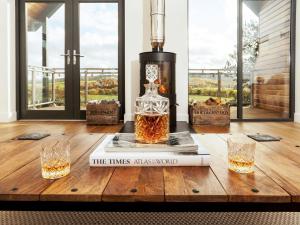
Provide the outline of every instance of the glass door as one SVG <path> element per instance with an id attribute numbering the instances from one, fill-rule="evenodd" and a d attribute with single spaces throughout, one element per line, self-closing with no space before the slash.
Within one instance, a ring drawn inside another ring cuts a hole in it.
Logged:
<path id="1" fill-rule="evenodd" d="M 221 101 L 230 103 L 231 107 L 231 118 L 236 119 L 237 115 L 238 102 L 237 97 L 237 35 L 237 12 L 238 2 L 232 0 L 228 1 L 210 0 L 189 0 L 189 102 L 204 102 L 210 98 L 221 99 Z"/>
<path id="2" fill-rule="evenodd" d="M 119 56 L 122 50 L 120 47 L 122 39 L 119 39 L 121 31 L 119 26 L 120 20 L 119 20 L 121 12 L 119 2 L 111 1 L 92 1 L 80 0 L 75 3 L 76 5 L 74 13 L 76 20 L 76 27 L 74 35 L 75 39 L 75 47 L 73 53 L 74 72 L 77 78 L 77 85 L 80 88 L 76 92 L 75 98 L 80 100 L 76 107 L 80 113 L 79 117 L 84 119 L 86 105 L 88 101 L 103 101 L 118 100 L 122 95 L 121 87 L 119 87 L 120 81 L 122 79 L 120 75 L 122 65 L 122 61 Z"/>
<path id="3" fill-rule="evenodd" d="M 21 114 L 21 118 L 72 118 L 72 102 L 70 98 L 71 94 L 71 53 L 72 43 L 65 41 L 71 39 L 70 32 L 71 23 L 70 16 L 71 1 L 67 0 L 57 1 L 45 0 L 47 1 L 22 1 L 20 5 L 20 18 L 21 24 L 20 29 L 20 51 L 21 55 L 20 68 L 21 75 L 20 79 L 21 89 L 21 105 L 20 110 Z"/>
<path id="4" fill-rule="evenodd" d="M 123 109 L 124 108 L 123 65 L 123 0 L 109 1 L 95 0 L 91 2 L 83 0 L 35 0 L 31 1 L 23 0 L 20 4 L 20 88 L 20 117 L 26 119 L 76 119 L 85 118 L 85 110 L 87 102 L 93 100 L 120 100 Z"/>
<path id="5" fill-rule="evenodd" d="M 290 86 L 292 70 L 290 69 L 291 65 L 291 4 L 291 0 L 242 0 L 242 7 L 243 45 L 243 107 L 243 119 L 286 119 L 290 118 L 291 95 Z"/>

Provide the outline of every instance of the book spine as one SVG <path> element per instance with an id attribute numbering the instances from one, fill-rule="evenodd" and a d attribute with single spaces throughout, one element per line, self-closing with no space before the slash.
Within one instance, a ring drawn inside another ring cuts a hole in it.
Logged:
<path id="1" fill-rule="evenodd" d="M 140 158 L 112 157 L 90 157 L 90 166 L 93 167 L 132 167 L 136 166 L 143 167 L 176 166 L 209 166 L 210 162 L 210 156 L 208 155 L 199 155 L 195 156 L 183 156 L 168 158 L 155 158 L 151 157 L 147 158 L 147 157 Z"/>

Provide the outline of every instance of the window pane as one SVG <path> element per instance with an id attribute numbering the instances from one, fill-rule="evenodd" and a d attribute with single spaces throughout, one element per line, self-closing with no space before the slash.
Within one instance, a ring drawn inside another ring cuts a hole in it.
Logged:
<path id="1" fill-rule="evenodd" d="M 189 0 L 189 101 L 204 101 L 211 97 L 219 97 L 224 101 L 231 103 L 231 117 L 236 119 L 237 89 L 236 81 L 237 61 L 237 52 L 236 48 L 237 36 L 237 1 L 227 0 L 222 1 L 218 0 Z"/>
<path id="2" fill-rule="evenodd" d="M 64 54 L 65 44 L 64 42 L 65 38 L 64 25 L 65 13 L 64 4 L 60 3 L 26 3 L 26 32 L 27 66 L 27 108 L 30 110 L 64 110 L 65 106 L 65 80 L 64 57 L 60 55 Z"/>
<path id="3" fill-rule="evenodd" d="M 289 93 L 290 71 L 290 6 L 291 8 L 290 0 L 265 0 L 261 1 L 257 0 L 244 0 L 243 3 L 243 69 L 244 82 L 243 87 L 244 111 L 244 118 L 248 119 L 265 118 L 289 118 Z"/>
<path id="4" fill-rule="evenodd" d="M 80 68 L 81 78 L 80 85 L 81 109 L 85 109 L 86 101 L 93 100 L 105 100 L 118 99 L 118 3 L 80 3 L 80 52 L 83 57 L 80 60 Z"/>

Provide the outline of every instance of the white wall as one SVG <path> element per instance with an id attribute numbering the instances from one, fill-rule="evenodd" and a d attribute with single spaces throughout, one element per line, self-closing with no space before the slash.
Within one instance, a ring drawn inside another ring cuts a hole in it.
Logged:
<path id="1" fill-rule="evenodd" d="M 16 94 L 15 80 L 16 76 L 15 65 L 15 0 L 0 0 L 0 122 L 8 122 L 16 120 Z"/>
<path id="2" fill-rule="evenodd" d="M 139 92 L 139 53 L 146 51 L 151 51 L 150 34 L 150 0 L 126 0 L 125 3 L 125 65 L 125 73 L 126 77 L 125 86 L 126 92 L 125 121 L 129 121 L 134 119 L 134 102 Z M 179 105 L 177 109 L 177 121 L 188 121 L 188 31 L 187 0 L 166 0 L 166 43 L 164 47 L 164 51 L 169 51 L 177 54 L 176 71 L 176 82 L 177 102 Z"/>
<path id="3" fill-rule="evenodd" d="M 174 52 L 177 54 L 176 63 L 176 86 L 177 102 L 179 105 L 177 108 L 177 121 L 188 121 L 188 0 L 166 0 L 166 39 L 165 50 Z"/>
<path id="4" fill-rule="evenodd" d="M 295 113 L 294 118 L 295 122 L 299 122 L 300 124 L 300 2 L 297 2 L 296 15 L 296 55 L 295 66 L 296 66 L 295 70 L 295 75 L 296 79 L 295 84 Z"/>
<path id="5" fill-rule="evenodd" d="M 134 102 L 139 93 L 139 54 L 143 49 L 143 1 L 139 0 L 126 0 L 125 3 L 125 103 L 125 111 L 124 120 L 129 121 L 133 119 L 134 107 Z"/>

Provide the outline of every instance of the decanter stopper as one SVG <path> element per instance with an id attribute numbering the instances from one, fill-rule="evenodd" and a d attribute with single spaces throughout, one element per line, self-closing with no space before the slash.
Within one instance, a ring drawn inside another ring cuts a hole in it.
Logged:
<path id="1" fill-rule="evenodd" d="M 158 65 L 154 64 L 147 64 L 146 67 L 146 78 L 149 82 L 150 83 L 154 83 L 154 81 L 158 79 Z"/>

